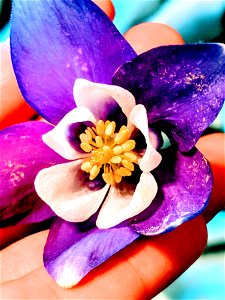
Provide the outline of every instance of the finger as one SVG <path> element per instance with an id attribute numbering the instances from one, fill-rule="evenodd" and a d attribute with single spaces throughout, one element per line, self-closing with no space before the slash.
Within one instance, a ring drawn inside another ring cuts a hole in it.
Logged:
<path id="1" fill-rule="evenodd" d="M 5 42 L 0 45 L 1 57 L 1 75 L 0 88 L 1 92 L 0 115 L 0 129 L 1 129 L 10 125 L 25 121 L 29 119 L 36 114 L 34 111 L 24 100 L 21 94 L 17 84 L 15 76 L 13 70 L 11 61 L 10 52 L 9 42 Z"/>
<path id="2" fill-rule="evenodd" d="M 43 250 L 47 236 L 48 232 L 47 230 L 40 233 L 29 236 L 20 241 L 15 243 L 7 248 L 1 252 L 1 283 L 20 278 L 25 275 L 29 273 L 39 267 L 43 265 Z"/>
<path id="3" fill-rule="evenodd" d="M 208 222 L 220 211 L 225 208 L 225 191 L 224 187 L 225 177 L 225 134 L 221 133 L 214 133 L 216 134 L 207 135 L 201 138 L 197 144 L 197 147 L 203 154 L 210 163 L 212 170 L 214 178 L 214 182 L 213 187 L 211 198 L 209 204 L 207 208 L 202 215 L 205 217 L 206 222 Z"/>
<path id="4" fill-rule="evenodd" d="M 114 7 L 111 0 L 93 0 L 93 2 L 99 6 L 108 16 L 111 20 L 113 20 L 115 15 L 115 12 Z"/>
<path id="5" fill-rule="evenodd" d="M 194 262 L 201 254 L 206 244 L 207 234 L 204 219 L 200 216 L 182 225 L 175 230 L 169 233 L 151 238 L 142 238 L 118 253 L 87 275 L 77 286 L 72 289 L 65 290 L 57 286 L 44 269 L 41 260 L 41 254 L 43 245 L 46 238 L 46 232 L 41 232 L 16 243 L 3 251 L 4 277 L 5 282 L 2 286 L 2 295 L 4 299 L 34 299 L 42 297 L 48 299 L 87 299 L 91 298 L 98 299 L 145 299 L 147 296 L 152 297 L 162 290 Z M 23 271 L 21 273 L 13 274 L 10 268 Z M 39 242 L 41 246 L 38 253 L 38 246 Z M 29 257 L 25 254 L 29 252 Z"/>
<path id="6" fill-rule="evenodd" d="M 184 42 L 180 34 L 172 28 L 166 25 L 158 23 L 153 23 L 147 22 L 149 23 L 142 23 L 133 27 L 127 31 L 124 35 L 126 39 L 132 46 L 137 53 L 138 54 L 142 53 L 155 47 L 166 45 L 179 44 L 183 44 Z"/>
<path id="7" fill-rule="evenodd" d="M 32 232 L 32 228 L 30 224 L 29 225 L 25 225 L 11 226 L 4 228 L 0 228 L 0 249 L 1 249 L 20 239 L 29 234 Z"/>
<path id="8" fill-rule="evenodd" d="M 43 222 L 25 224 L 15 225 L 9 226 L 4 228 L 0 228 L 0 250 L 17 241 L 21 239 L 30 234 L 50 228 L 51 222 L 51 220 L 41 221 Z"/>

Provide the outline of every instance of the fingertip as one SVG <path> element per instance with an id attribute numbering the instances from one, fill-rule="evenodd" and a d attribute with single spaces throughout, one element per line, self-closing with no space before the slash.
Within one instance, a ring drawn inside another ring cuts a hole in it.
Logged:
<path id="1" fill-rule="evenodd" d="M 108 16 L 111 20 L 113 20 L 115 15 L 115 12 L 114 7 L 111 0 L 93 0 L 93 2 L 101 8 Z"/>
<path id="2" fill-rule="evenodd" d="M 225 191 L 224 187 L 225 177 L 225 133 L 215 133 L 209 135 L 203 136 L 198 142 L 196 146 L 209 162 L 212 170 L 214 180 L 213 183 L 213 187 L 211 196 L 210 201 L 206 209 L 203 214 L 205 219 L 208 223 L 217 213 L 225 208 Z"/>
<path id="3" fill-rule="evenodd" d="M 151 298 L 155 296 L 169 285 L 197 260 L 202 253 L 207 243 L 207 231 L 204 220 L 202 216 L 199 216 L 194 219 L 186 222 L 174 230 L 170 232 L 152 237 L 148 239 L 143 239 L 139 241 L 139 246 L 136 242 L 137 247 L 133 253 L 131 251 L 129 261 L 135 269 L 137 269 L 144 285 L 147 296 Z"/>
<path id="4" fill-rule="evenodd" d="M 159 46 L 180 44 L 184 44 L 184 40 L 178 32 L 171 27 L 160 23 L 156 23 L 146 22 L 147 23 L 142 23 L 135 26 L 128 30 L 124 35 L 124 36 L 138 54 L 140 54 L 146 51 Z"/>
<path id="5" fill-rule="evenodd" d="M 4 270 L 0 279 L 1 284 L 20 278 L 27 275 L 30 272 L 39 267 L 43 265 L 43 251 L 46 240 L 48 234 L 48 230 L 45 230 L 33 235 L 30 235 L 23 239 L 14 243 L 1 251 L 1 265 Z M 10 297 L 4 299 L 15 299 Z"/>

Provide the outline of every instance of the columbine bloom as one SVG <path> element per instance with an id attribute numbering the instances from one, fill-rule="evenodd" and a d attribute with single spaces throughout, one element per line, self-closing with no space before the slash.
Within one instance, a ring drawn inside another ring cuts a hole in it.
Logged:
<path id="1" fill-rule="evenodd" d="M 67 159 L 75 160 L 74 162 L 57 165 L 41 171 L 35 181 L 36 190 L 41 198 L 51 207 L 56 214 L 65 220 L 73 222 L 83 222 L 93 215 L 104 201 L 103 205 L 98 215 L 96 223 L 99 228 L 107 228 L 115 226 L 123 221 L 136 215 L 148 207 L 157 194 L 157 183 L 150 172 L 158 166 L 161 160 L 161 155 L 153 148 L 159 146 L 157 137 L 148 128 L 147 111 L 142 104 L 135 105 L 135 100 L 131 93 L 121 87 L 103 84 L 95 84 L 85 80 L 78 79 L 75 84 L 74 91 L 77 107 L 66 115 L 53 130 L 43 136 L 44 142 L 60 155 Z M 135 165 L 140 167 L 141 173 L 136 170 Z M 98 107 L 105 108 L 102 112 Z M 123 122 L 127 119 L 126 126 Z M 115 121 L 108 120 L 113 118 Z"/>
<path id="2" fill-rule="evenodd" d="M 225 75 L 224 46 L 219 44 L 205 44 L 159 47 L 137 56 L 106 16 L 90 1 L 48 0 L 30 1 L 14 0 L 13 7 L 11 34 L 12 59 L 19 86 L 27 102 L 53 125 L 37 122 L 29 122 L 13 126 L 2 131 L 0 142 L 3 149 L 0 172 L 3 185 L 1 197 L 2 226 L 44 221 L 57 215 L 52 224 L 44 252 L 44 263 L 47 270 L 60 286 L 69 287 L 75 284 L 92 269 L 143 234 L 149 236 L 165 232 L 172 229 L 203 211 L 211 192 L 212 178 L 208 162 L 194 146 L 203 131 L 216 117 L 224 101 L 224 81 Z M 162 149 L 161 132 L 166 133 L 171 144 L 168 148 Z"/>

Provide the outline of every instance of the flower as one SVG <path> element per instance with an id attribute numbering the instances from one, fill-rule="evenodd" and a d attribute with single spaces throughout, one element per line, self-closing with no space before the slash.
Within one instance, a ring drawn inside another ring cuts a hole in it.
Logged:
<path id="1" fill-rule="evenodd" d="M 97 84 L 78 78 L 75 83 L 74 91 L 77 107 L 67 114 L 54 129 L 43 136 L 44 142 L 65 159 L 74 160 L 73 162 L 58 165 L 42 170 L 38 175 L 35 181 L 35 188 L 39 195 L 53 210 L 59 216 L 65 220 L 72 222 L 83 222 L 93 215 L 104 201 L 96 222 L 97 227 L 105 229 L 117 225 L 123 221 L 138 214 L 148 207 L 157 194 L 157 183 L 150 172 L 158 166 L 161 161 L 161 155 L 156 151 L 151 142 L 152 138 L 155 147 L 159 145 L 157 137 L 151 132 L 151 140 L 149 136 L 147 113 L 145 107 L 141 104 L 135 105 L 135 100 L 131 93 L 118 86 L 102 84 Z M 141 174 L 135 165 L 140 166 Z M 127 117 L 128 122 L 124 124 Z"/>
<path id="2" fill-rule="evenodd" d="M 51 218 L 55 214 L 34 192 L 34 178 L 37 192 L 61 217 L 57 217 L 52 224 L 44 252 L 44 263 L 47 270 L 60 286 L 70 287 L 77 283 L 91 270 L 141 235 L 153 235 L 165 232 L 196 216 L 204 209 L 211 192 L 212 178 L 209 164 L 194 146 L 203 131 L 216 117 L 224 101 L 224 46 L 220 44 L 205 44 L 159 47 L 137 56 L 106 16 L 89 0 L 72 1 L 68 0 L 30 1 L 16 0 L 13 4 L 11 39 L 12 59 L 17 80 L 24 97 L 39 113 L 55 126 L 39 122 L 28 122 L 10 127 L 1 132 L 1 147 L 5 149 L 1 159 L 1 178 L 3 183 L 1 208 L 3 225 L 37 222 Z M 161 149 L 161 132 L 165 132 L 172 144 L 167 148 Z M 123 166 L 117 164 L 117 160 L 123 159 L 126 151 L 130 157 Z M 98 135 L 93 136 L 97 147 L 93 148 L 90 135 L 92 126 Z M 135 209 L 123 210 L 131 199 L 135 199 Z M 73 194 L 87 202 L 88 208 L 79 201 L 73 200 Z M 153 194 L 143 196 L 142 186 Z M 106 154 L 104 146 L 119 157 Z M 132 171 L 131 177 L 124 169 L 118 173 L 120 167 Z M 81 217 L 75 210 L 76 205 L 80 206 Z M 146 206 L 137 201 L 136 192 Z M 103 166 L 98 149 L 103 151 Z M 145 181 L 150 181 L 153 189 L 149 189 Z M 107 144 L 106 134 L 114 145 Z M 111 210 L 115 212 L 112 218 L 108 220 Z M 107 191 L 106 200 L 98 211 Z M 122 143 L 118 133 L 122 131 Z M 49 147 L 42 142 L 42 135 L 45 142 Z"/>

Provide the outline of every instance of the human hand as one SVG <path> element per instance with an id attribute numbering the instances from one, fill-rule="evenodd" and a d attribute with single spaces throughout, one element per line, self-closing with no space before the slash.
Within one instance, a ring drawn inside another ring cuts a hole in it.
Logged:
<path id="1" fill-rule="evenodd" d="M 70 290 L 65 290 L 58 287 L 55 283 L 48 275 L 44 269 L 42 259 L 42 249 L 47 236 L 46 231 L 28 237 L 10 246 L 2 252 L 2 269 L 4 272 L 2 279 L 4 283 L 2 287 L 2 294 L 4 299 L 32 299 L 36 298 L 57 299 L 73 298 L 85 299 L 89 298 L 118 299 L 140 299 L 154 296 L 190 266 L 199 256 L 205 247 L 206 241 L 206 229 L 204 216 L 208 220 L 213 217 L 216 212 L 222 208 L 222 201 L 225 197 L 221 195 L 222 191 L 222 177 L 224 173 L 223 148 L 224 136 L 219 134 L 203 138 L 198 144 L 199 148 L 203 153 L 211 162 L 215 178 L 215 184 L 211 202 L 204 214 L 191 221 L 184 224 L 172 232 L 152 238 L 144 238 L 137 241 L 115 255 L 102 265 L 97 268 L 93 271 L 76 287 Z M 153 25 L 157 27 L 153 31 L 158 38 L 158 33 L 168 29 L 161 26 Z M 135 36 L 141 36 L 140 34 L 136 35 L 134 31 L 130 38 L 130 43 Z M 151 45 L 143 44 L 144 50 L 150 49 Z M 215 153 L 215 139 L 218 145 L 216 149 L 220 153 Z M 172 43 L 180 43 L 180 37 L 177 35 L 178 40 Z M 135 40 L 139 46 L 142 43 Z M 151 25 L 147 28 L 151 31 Z M 175 36 L 176 32 L 172 31 Z"/>

